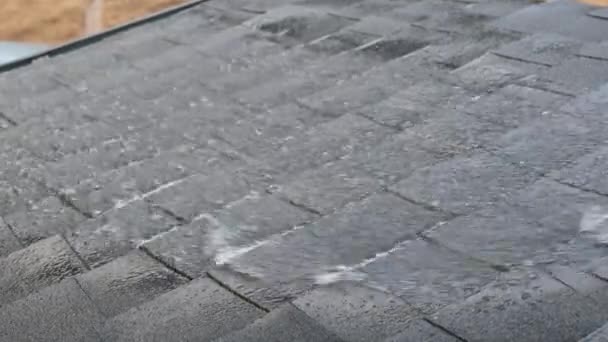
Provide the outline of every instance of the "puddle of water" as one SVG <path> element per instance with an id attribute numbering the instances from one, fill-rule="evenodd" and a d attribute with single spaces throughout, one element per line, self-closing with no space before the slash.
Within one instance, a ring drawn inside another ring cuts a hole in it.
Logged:
<path id="1" fill-rule="evenodd" d="M 0 5 L 0 12 L 3 18 L 0 22 L 0 41 L 10 41 L 49 44 L 58 44 L 84 36 L 90 35 L 141 17 L 160 11 L 169 7 L 184 3 L 188 0 L 39 0 L 1 0 Z"/>

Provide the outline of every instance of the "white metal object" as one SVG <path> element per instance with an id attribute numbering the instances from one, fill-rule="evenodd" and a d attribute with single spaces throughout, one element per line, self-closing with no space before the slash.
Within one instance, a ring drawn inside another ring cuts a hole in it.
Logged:
<path id="1" fill-rule="evenodd" d="M 40 44 L 36 44 L 22 43 L 12 42 L 0 41 L 0 65 L 4 64 L 39 53 L 49 48 L 50 47 Z"/>

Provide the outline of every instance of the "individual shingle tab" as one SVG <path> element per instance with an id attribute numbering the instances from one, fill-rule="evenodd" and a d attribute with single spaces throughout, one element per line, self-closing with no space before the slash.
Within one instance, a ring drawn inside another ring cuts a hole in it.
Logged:
<path id="1" fill-rule="evenodd" d="M 269 313 L 264 317 L 240 331 L 217 340 L 217 342 L 255 342 L 259 341 L 278 342 L 288 341 L 299 342 L 315 342 L 319 341 L 334 342 L 342 342 L 339 338 L 325 329 L 317 322 L 295 307 L 287 303 L 285 306 L 276 309 Z"/>
<path id="2" fill-rule="evenodd" d="M 549 33 L 540 33 L 525 38 L 519 41 L 511 43 L 501 47 L 493 52 L 498 55 L 544 65 L 551 66 L 558 64 L 561 60 L 565 59 L 573 55 L 580 47 L 583 43 L 579 41 L 558 35 Z"/>
<path id="3" fill-rule="evenodd" d="M 24 297 L 40 289 L 60 281 L 71 276 L 85 271 L 85 267 L 66 242 L 59 236 L 53 236 L 15 252 L 0 260 L 0 300 L 0 305 L 5 304 Z"/>
<path id="4" fill-rule="evenodd" d="M 309 293 L 300 297 L 292 303 L 322 325 L 335 332 L 346 341 L 356 342 L 379 341 L 403 331 L 410 321 L 419 313 L 404 301 L 399 298 L 377 290 L 351 283 L 345 283 L 316 289 Z"/>
<path id="5" fill-rule="evenodd" d="M 264 312 L 231 293 L 207 278 L 200 278 L 187 285 L 167 293 L 151 301 L 123 313 L 106 322 L 102 330 L 102 336 L 107 340 L 119 342 L 136 341 L 156 341 L 160 342 L 195 341 L 211 341 L 229 333 L 243 328 L 258 318 L 262 317 Z"/>
<path id="6" fill-rule="evenodd" d="M 565 342 L 566 341 L 577 341 L 601 326 L 608 317 L 608 311 L 557 281 L 545 275 L 531 273 L 526 275 L 514 275 L 515 279 L 505 279 L 492 284 L 476 295 L 469 298 L 463 303 L 449 307 L 431 316 L 431 320 L 469 341 L 521 341 L 528 340 Z"/>
<path id="7" fill-rule="evenodd" d="M 25 342 L 38 341 L 54 341 L 77 342 L 87 341 L 98 342 L 102 341 L 98 332 L 103 317 L 97 310 L 94 305 L 82 290 L 74 279 L 67 279 L 62 282 L 46 288 L 25 298 L 0 308 L 0 340 L 5 341 Z"/>

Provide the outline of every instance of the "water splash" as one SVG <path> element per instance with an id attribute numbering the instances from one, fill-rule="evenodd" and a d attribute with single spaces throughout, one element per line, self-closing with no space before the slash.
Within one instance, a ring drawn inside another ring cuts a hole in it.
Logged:
<path id="1" fill-rule="evenodd" d="M 267 243 L 266 241 L 259 241 L 250 245 L 242 247 L 237 247 L 225 246 L 218 249 L 214 259 L 216 265 L 227 265 L 230 261 L 235 259 Z"/>
<path id="2" fill-rule="evenodd" d="M 206 242 L 205 250 L 213 259 L 216 265 L 223 265 L 227 264 L 232 260 L 256 248 L 268 243 L 268 241 L 254 241 L 253 243 L 245 245 L 239 242 L 240 235 L 248 232 L 255 232 L 258 228 L 254 226 L 249 226 L 231 227 L 227 226 L 218 220 L 212 214 L 203 214 L 198 217 L 199 220 L 206 220 L 211 223 L 211 228 L 208 234 L 208 238 Z M 257 196 L 255 193 L 253 196 Z"/>
<path id="3" fill-rule="evenodd" d="M 601 244 L 608 244 L 608 207 L 596 206 L 590 207 L 584 211 L 580 224 L 580 234 L 594 240 Z"/>
<path id="4" fill-rule="evenodd" d="M 352 270 L 347 270 L 345 271 L 339 271 L 320 274 L 315 277 L 315 284 L 320 285 L 328 285 L 339 282 L 344 281 L 361 281 L 365 280 L 367 276 L 365 273 L 359 272 Z"/>

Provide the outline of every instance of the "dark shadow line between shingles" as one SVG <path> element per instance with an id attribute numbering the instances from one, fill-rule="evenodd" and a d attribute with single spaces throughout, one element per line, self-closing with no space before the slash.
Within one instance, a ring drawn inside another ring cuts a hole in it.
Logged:
<path id="1" fill-rule="evenodd" d="M 220 286 L 231 293 L 244 301 L 265 312 L 270 312 L 270 310 L 259 304 L 255 301 L 233 289 L 228 285 L 220 280 L 220 279 L 209 272 L 205 272 L 205 275 Z"/>
<path id="2" fill-rule="evenodd" d="M 467 342 L 469 341 L 465 339 L 448 329 L 437 323 L 428 318 L 422 318 L 422 320 L 423 320 L 429 324 L 445 333 L 461 342 Z"/>
<path id="3" fill-rule="evenodd" d="M 10 117 L 4 113 L 5 112 L 0 111 L 0 119 L 3 119 L 9 123 L 10 125 L 15 127 L 18 126 L 18 123 Z"/>
<path id="4" fill-rule="evenodd" d="M 292 206 L 302 210 L 320 217 L 324 216 L 321 212 L 313 208 L 307 206 L 303 204 L 298 203 L 290 199 L 283 196 L 277 196 L 278 199 Z"/>
<path id="5" fill-rule="evenodd" d="M 596 195 L 604 198 L 608 197 L 608 193 L 601 192 L 596 190 L 584 188 L 574 185 L 565 181 L 553 178 L 548 177 L 544 177 L 546 178 L 562 185 L 579 191 Z"/>
<path id="6" fill-rule="evenodd" d="M 608 282 L 608 278 L 601 276 L 593 272 L 589 272 L 591 273 L 586 273 L 589 275 L 604 282 Z"/>
<path id="7" fill-rule="evenodd" d="M 54 196 L 58 198 L 63 205 L 70 208 L 84 216 L 85 218 L 89 219 L 93 219 L 94 217 L 93 215 L 87 212 L 82 210 L 75 205 L 67 196 L 59 192 L 53 191 L 52 191 Z"/>
<path id="8" fill-rule="evenodd" d="M 444 215 L 446 220 L 450 220 L 457 217 L 462 215 L 453 212 L 447 211 L 439 207 L 434 206 L 426 203 L 415 200 L 403 195 L 396 191 L 388 188 L 384 191 L 404 201 L 417 206 L 424 208 L 424 209 Z"/>
<path id="9" fill-rule="evenodd" d="M 145 246 L 143 245 L 137 248 L 154 260 L 162 265 L 166 268 L 190 281 L 192 281 L 194 278 L 186 273 L 178 269 L 172 265 L 161 258 L 157 256 Z"/>
<path id="10" fill-rule="evenodd" d="M 540 268 L 540 270 L 539 271 L 556 281 L 568 288 L 574 292 L 580 294 L 584 296 L 585 295 L 581 293 L 574 287 L 570 286 L 570 285 L 548 269 L 544 268 Z"/>
<path id="11" fill-rule="evenodd" d="M 190 220 L 175 213 L 171 210 L 164 207 L 163 206 L 156 203 L 147 198 L 144 198 L 143 201 L 152 209 L 153 209 L 157 210 L 161 212 L 165 215 L 173 219 L 177 222 L 177 226 L 179 226 L 191 223 L 192 220 Z"/>
<path id="12" fill-rule="evenodd" d="M 60 234 L 60 236 L 66 244 L 70 250 L 82 264 L 84 268 L 88 271 L 92 269 L 88 263 L 76 250 L 70 243 L 64 234 Z"/>
<path id="13" fill-rule="evenodd" d="M 108 319 L 112 317 L 106 315 L 101 309 L 98 305 L 97 303 L 85 289 L 77 278 L 78 277 L 74 277 L 72 278 L 83 293 L 86 298 L 91 302 L 94 308 L 98 311 L 100 315 L 106 319 Z"/>
<path id="14" fill-rule="evenodd" d="M 505 273 L 510 271 L 510 267 L 506 265 L 500 264 L 495 263 L 469 255 L 461 251 L 446 246 L 439 241 L 424 234 L 424 232 L 420 232 L 416 234 L 420 239 L 437 248 L 443 249 L 459 256 L 472 262 L 479 263 L 488 267 L 499 273 Z"/>
<path id="15" fill-rule="evenodd" d="M 13 236 L 21 247 L 21 249 L 28 247 L 21 241 L 21 240 L 17 234 L 15 228 L 8 222 L 2 217 L 0 215 L 0 222 L 3 222 L 9 231 Z"/>
<path id="16" fill-rule="evenodd" d="M 585 55 L 578 53 L 580 54 L 576 54 L 577 57 L 588 59 L 605 62 L 608 61 L 608 58 L 604 57 L 597 57 L 595 56 Z"/>
<path id="17" fill-rule="evenodd" d="M 553 66 L 552 64 L 529 60 L 522 58 L 512 56 L 500 53 L 501 52 L 494 51 L 490 51 L 493 55 L 510 60 L 511 60 L 519 62 L 531 64 L 538 65 L 546 67 L 550 67 L 549 68 Z"/>

